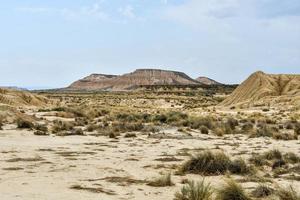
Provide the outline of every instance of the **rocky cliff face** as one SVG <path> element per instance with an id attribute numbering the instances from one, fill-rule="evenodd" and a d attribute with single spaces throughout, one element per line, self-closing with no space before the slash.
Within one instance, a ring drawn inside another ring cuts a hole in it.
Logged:
<path id="1" fill-rule="evenodd" d="M 300 75 L 278 74 L 265 74 L 264 72 L 258 71 L 253 74 L 246 80 L 227 98 L 219 105 L 224 106 L 230 106 L 234 105 L 247 106 L 252 106 L 256 104 L 264 104 L 269 105 L 273 103 L 277 103 L 284 102 L 291 105 L 300 105 Z"/>
<path id="2" fill-rule="evenodd" d="M 130 90 L 136 88 L 137 86 L 150 85 L 189 85 L 200 84 L 185 74 L 181 72 L 172 71 L 155 69 L 139 69 L 131 73 L 125 74 L 120 76 L 108 75 L 102 75 L 93 74 L 85 78 L 75 82 L 69 86 L 69 89 L 75 89 L 98 90 L 111 90 L 115 91 L 124 90 Z"/>

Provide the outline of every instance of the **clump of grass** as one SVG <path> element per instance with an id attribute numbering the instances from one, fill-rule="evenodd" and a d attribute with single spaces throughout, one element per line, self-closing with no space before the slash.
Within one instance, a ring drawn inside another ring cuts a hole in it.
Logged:
<path id="1" fill-rule="evenodd" d="M 283 157 L 281 152 L 277 149 L 274 149 L 266 152 L 261 156 L 264 156 L 262 157 L 268 160 L 278 159 L 282 159 L 282 157 Z"/>
<path id="2" fill-rule="evenodd" d="M 300 197 L 297 193 L 295 189 L 291 186 L 287 189 L 281 188 L 278 189 L 277 194 L 280 200 L 299 200 L 300 198 Z"/>
<path id="3" fill-rule="evenodd" d="M 91 124 L 86 127 L 86 131 L 91 132 L 92 132 L 98 128 L 99 127 L 95 124 Z"/>
<path id="4" fill-rule="evenodd" d="M 52 127 L 52 132 L 56 134 L 63 131 L 70 131 L 74 129 L 74 124 L 71 122 L 55 121 L 54 120 L 54 125 Z"/>
<path id="5" fill-rule="evenodd" d="M 265 185 L 261 184 L 257 186 L 251 193 L 252 196 L 256 198 L 264 198 L 269 196 L 273 194 L 274 193 L 274 189 L 271 188 Z"/>
<path id="6" fill-rule="evenodd" d="M 36 124 L 34 127 L 34 129 L 38 131 L 47 132 L 48 131 L 48 127 L 46 125 L 40 124 Z"/>
<path id="7" fill-rule="evenodd" d="M 300 135 L 300 123 L 297 123 L 294 128 L 294 132 L 296 135 Z"/>
<path id="8" fill-rule="evenodd" d="M 275 134 L 279 131 L 273 127 L 269 127 L 268 125 L 264 124 L 259 126 L 260 128 L 257 129 L 256 132 L 252 132 L 249 137 L 251 138 L 258 137 L 273 137 L 273 134 Z"/>
<path id="9" fill-rule="evenodd" d="M 205 151 L 193 157 L 181 166 L 180 171 L 180 172 L 184 173 L 187 172 L 199 174 L 209 175 L 213 175 L 224 174 L 227 170 L 230 163 L 230 161 L 229 157 L 222 152 L 218 152 L 214 153 L 210 151 Z"/>
<path id="10" fill-rule="evenodd" d="M 237 183 L 233 180 L 229 180 L 225 183 L 227 184 L 222 187 L 222 188 L 218 190 L 217 199 L 220 200 L 250 200 L 250 199 L 242 187 L 242 186 Z"/>
<path id="11" fill-rule="evenodd" d="M 192 181 L 188 181 L 187 184 L 188 185 L 183 186 L 180 192 L 175 193 L 175 197 L 174 200 L 212 200 L 213 190 L 210 184 L 206 184 L 203 179 L 201 182 L 194 183 L 196 182 Z"/>
<path id="12" fill-rule="evenodd" d="M 200 129 L 201 133 L 204 134 L 208 134 L 209 133 L 209 129 L 205 126 L 201 126 Z"/>
<path id="13" fill-rule="evenodd" d="M 284 155 L 284 159 L 290 163 L 295 164 L 295 163 L 299 163 L 300 161 L 300 157 L 296 155 L 296 154 L 292 152 L 289 152 Z"/>
<path id="14" fill-rule="evenodd" d="M 144 126 L 143 123 L 139 122 L 140 123 L 124 123 L 114 122 L 113 124 L 112 122 L 111 128 L 113 132 L 123 133 L 126 132 L 140 131 L 143 130 Z"/>
<path id="15" fill-rule="evenodd" d="M 43 131 L 37 130 L 34 132 L 34 135 L 41 136 L 45 136 L 50 135 L 48 133 Z"/>
<path id="16" fill-rule="evenodd" d="M 2 130 L 3 122 L 3 120 L 0 116 L 0 130 Z"/>
<path id="17" fill-rule="evenodd" d="M 130 138 L 137 137 L 135 133 L 126 133 L 124 137 L 126 138 Z"/>
<path id="18" fill-rule="evenodd" d="M 272 137 L 277 140 L 296 140 L 298 139 L 298 135 L 294 133 L 284 133 L 276 132 L 274 133 L 273 133 Z"/>
<path id="19" fill-rule="evenodd" d="M 147 185 L 154 187 L 163 187 L 172 186 L 175 184 L 172 182 L 171 175 L 170 173 L 167 174 L 162 176 L 149 182 Z"/>
<path id="20" fill-rule="evenodd" d="M 234 174 L 246 174 L 250 173 L 251 170 L 246 163 L 242 158 L 239 158 L 234 160 L 229 164 L 228 169 L 229 171 Z"/>
<path id="21" fill-rule="evenodd" d="M 17 127 L 21 129 L 32 129 L 34 126 L 35 125 L 31 122 L 30 121 L 19 118 L 17 121 Z"/>

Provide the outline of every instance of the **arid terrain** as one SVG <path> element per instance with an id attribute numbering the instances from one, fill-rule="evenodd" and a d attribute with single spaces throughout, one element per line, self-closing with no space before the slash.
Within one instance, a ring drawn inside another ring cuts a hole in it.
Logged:
<path id="1" fill-rule="evenodd" d="M 266 199 L 279 200 L 299 200 L 300 190 L 300 105 L 299 101 L 300 89 L 299 75 L 270 75 L 257 71 L 238 87 L 221 84 L 205 77 L 200 78 L 202 82 L 191 79 L 183 74 L 175 72 L 138 71 L 120 76 L 95 74 L 74 83 L 67 89 L 31 92 L 0 89 L 0 199 L 9 200 L 45 200 L 62 199 L 105 200 L 124 199 L 201 200 L 217 199 L 222 200 Z"/>

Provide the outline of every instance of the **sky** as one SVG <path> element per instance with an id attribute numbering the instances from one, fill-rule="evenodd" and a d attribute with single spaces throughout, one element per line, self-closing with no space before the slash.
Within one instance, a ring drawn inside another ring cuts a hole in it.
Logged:
<path id="1" fill-rule="evenodd" d="M 294 0 L 75 0 L 0 0 L 0 85 L 39 88 L 58 88 L 67 86 L 74 81 L 92 73 L 115 74 L 121 74 L 133 71 L 138 68 L 156 68 L 181 71 L 194 78 L 201 76 L 207 76 L 223 83 L 239 83 L 255 71 L 260 70 L 270 73 L 295 73 L 300 74 L 300 0 Z"/>

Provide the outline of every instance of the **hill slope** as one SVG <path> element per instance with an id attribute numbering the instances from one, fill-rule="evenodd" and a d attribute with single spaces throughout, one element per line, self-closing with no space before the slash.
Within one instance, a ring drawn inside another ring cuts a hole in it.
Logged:
<path id="1" fill-rule="evenodd" d="M 125 74 L 120 76 L 106 75 L 91 75 L 85 78 L 75 82 L 68 87 L 68 89 L 72 89 L 95 90 L 111 90 L 115 91 L 124 90 L 130 90 L 136 88 L 137 86 L 150 85 L 189 85 L 200 84 L 185 74 L 181 72 L 172 71 L 155 69 L 139 69 L 131 73 Z"/>
<path id="2" fill-rule="evenodd" d="M 207 77 L 199 77 L 196 79 L 195 80 L 203 84 L 208 85 L 220 85 L 222 84 L 214 80 Z"/>
<path id="3" fill-rule="evenodd" d="M 30 93 L 30 92 L 7 89 L 0 88 L 0 105 L 22 106 L 43 106 L 50 102 L 49 101 L 47 98 L 42 96 Z"/>
<path id="4" fill-rule="evenodd" d="M 254 73 L 246 80 L 227 98 L 219 105 L 224 106 L 231 106 L 235 105 L 240 106 L 248 106 L 246 107 L 257 105 L 268 105 L 276 103 L 284 103 L 292 105 L 299 105 L 300 101 L 300 75 L 276 74 L 266 74 L 260 71 Z"/>

